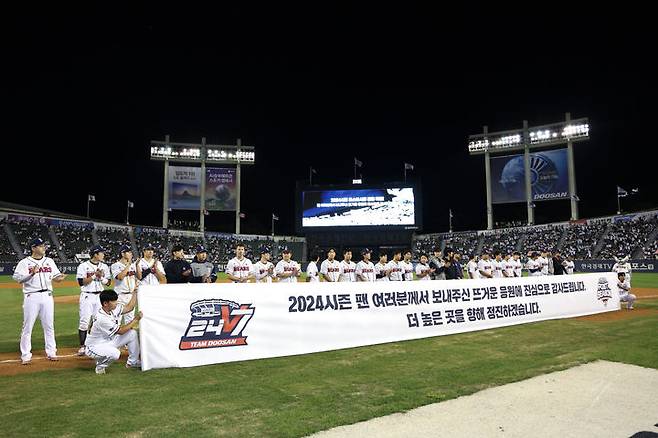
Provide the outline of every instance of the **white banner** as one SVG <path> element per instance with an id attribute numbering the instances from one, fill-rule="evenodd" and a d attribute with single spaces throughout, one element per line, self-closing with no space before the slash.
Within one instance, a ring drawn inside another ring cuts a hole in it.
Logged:
<path id="1" fill-rule="evenodd" d="M 186 367 L 254 359 L 302 354 L 473 331 L 551 319 L 564 318 L 618 310 L 620 306 L 615 273 L 569 275 L 505 279 L 359 283 L 177 284 L 139 287 L 139 308 L 145 315 L 140 322 L 140 335 L 143 370 L 172 367 Z"/>

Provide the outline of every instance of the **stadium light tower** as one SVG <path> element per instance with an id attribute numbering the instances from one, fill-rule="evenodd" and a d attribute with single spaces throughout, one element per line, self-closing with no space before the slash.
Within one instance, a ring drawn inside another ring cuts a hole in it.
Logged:
<path id="1" fill-rule="evenodd" d="M 509 154 L 516 151 L 522 151 L 524 155 L 525 200 L 527 207 L 528 224 L 534 224 L 534 202 L 532 190 L 532 181 L 534 169 L 531 170 L 530 149 L 546 149 L 567 143 L 568 192 L 571 205 L 571 220 L 578 220 L 578 204 L 579 199 L 576 193 L 576 183 L 573 150 L 573 143 L 589 139 L 589 124 L 587 118 L 571 120 L 570 113 L 565 113 L 565 121 L 547 125 L 528 127 L 527 121 L 523 121 L 523 128 L 520 129 L 490 133 L 485 125 L 482 133 L 469 136 L 468 150 L 471 155 L 485 155 L 486 190 L 487 200 L 487 229 L 493 229 L 493 223 L 491 164 L 491 154 Z"/>
<path id="2" fill-rule="evenodd" d="M 150 154 L 151 160 L 164 161 L 163 219 L 163 229 L 168 227 L 169 172 L 169 162 L 199 163 L 201 167 L 200 221 L 200 231 L 205 232 L 205 198 L 206 164 L 236 164 L 236 209 L 235 214 L 236 234 L 240 234 L 240 219 L 241 165 L 255 165 L 255 148 L 251 146 L 243 146 L 239 138 L 236 145 L 217 145 L 207 144 L 204 136 L 200 144 L 170 142 L 170 135 L 165 135 L 165 141 L 151 141 Z"/>

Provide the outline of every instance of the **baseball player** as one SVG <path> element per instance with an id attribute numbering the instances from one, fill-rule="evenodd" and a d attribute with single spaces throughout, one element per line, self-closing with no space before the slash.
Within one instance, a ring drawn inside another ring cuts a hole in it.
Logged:
<path id="1" fill-rule="evenodd" d="M 244 283 L 254 279 L 253 264 L 249 259 L 244 256 L 245 252 L 245 245 L 240 243 L 236 245 L 235 252 L 236 256 L 227 262 L 226 271 L 225 271 L 229 279 L 236 283 Z"/>
<path id="2" fill-rule="evenodd" d="M 542 251 L 540 257 L 538 257 L 538 261 L 540 265 L 541 269 L 541 275 L 549 275 L 549 261 L 548 252 L 546 251 Z"/>
<path id="3" fill-rule="evenodd" d="M 137 368 L 142 366 L 139 357 L 140 351 L 138 337 L 134 327 L 142 317 L 142 312 L 138 312 L 134 319 L 129 323 L 121 326 L 121 316 L 133 311 L 136 303 L 137 290 L 133 293 L 130 301 L 126 304 L 119 303 L 117 293 L 112 290 L 107 290 L 100 293 L 99 299 L 100 307 L 91 319 L 89 326 L 89 333 L 85 342 L 85 354 L 96 361 L 95 374 L 105 374 L 108 366 L 120 357 L 119 347 L 127 346 L 129 354 L 126 364 L 126 368 Z"/>
<path id="4" fill-rule="evenodd" d="M 542 266 L 539 260 L 539 252 L 532 252 L 531 257 L 526 264 L 526 268 L 529 272 L 529 276 L 542 276 Z"/>
<path id="5" fill-rule="evenodd" d="M 115 263 L 111 265 L 110 270 L 115 283 L 114 291 L 118 294 L 118 303 L 125 305 L 132 299 L 132 295 L 136 288 L 136 263 L 132 260 L 133 256 L 130 246 L 125 245 L 120 248 L 120 259 Z M 125 324 L 129 324 L 134 319 L 134 310 L 123 314 Z"/>
<path id="6" fill-rule="evenodd" d="M 522 277 L 522 271 L 523 265 L 520 259 L 521 255 L 520 252 L 517 251 L 513 253 L 512 259 L 512 263 L 514 267 L 514 276 L 517 277 Z"/>
<path id="7" fill-rule="evenodd" d="M 269 249 L 265 248 L 261 250 L 260 256 L 260 260 L 256 262 L 253 266 L 254 276 L 256 283 L 272 283 L 273 278 L 276 278 L 274 271 L 274 265 L 270 261 L 271 255 Z"/>
<path id="8" fill-rule="evenodd" d="M 158 259 L 154 258 L 154 246 L 148 243 L 143 250 L 143 258 L 138 259 L 136 263 L 136 276 L 140 283 L 140 284 L 151 285 L 158 285 L 166 281 L 166 278 L 164 268 L 162 264 Z"/>
<path id="9" fill-rule="evenodd" d="M 494 260 L 490 261 L 493 268 L 493 278 L 503 278 L 504 276 L 503 272 L 505 267 L 502 259 L 502 255 L 500 251 L 495 251 L 494 254 Z"/>
<path id="10" fill-rule="evenodd" d="M 90 248 L 90 259 L 80 264 L 77 269 L 76 278 L 81 288 L 81 293 L 79 301 L 79 335 L 80 347 L 77 354 L 82 357 L 85 353 L 85 341 L 89 325 L 89 320 L 100 308 L 99 294 L 111 283 L 111 273 L 109 267 L 103 262 L 105 250 L 101 246 L 97 245 Z"/>
<path id="11" fill-rule="evenodd" d="M 480 277 L 478 269 L 478 263 L 477 256 L 473 254 L 469 256 L 469 261 L 466 266 L 468 275 L 470 279 L 479 279 Z"/>
<path id="12" fill-rule="evenodd" d="M 320 282 L 319 269 L 318 271 L 317 262 L 319 261 L 320 255 L 319 253 L 314 253 L 311 257 L 311 259 L 307 267 L 306 272 L 307 276 L 306 277 L 306 282 Z"/>
<path id="13" fill-rule="evenodd" d="M 389 275 L 387 259 L 387 253 L 381 253 L 379 258 L 379 262 L 375 266 L 375 271 L 376 281 L 390 281 L 388 275 Z"/>
<path id="14" fill-rule="evenodd" d="M 481 278 L 493 278 L 494 267 L 489 257 L 489 254 L 485 252 L 482 255 L 482 257 L 478 263 L 477 268 L 478 266 L 478 272 Z"/>
<path id="15" fill-rule="evenodd" d="M 196 250 L 196 256 L 190 264 L 192 271 L 192 275 L 190 279 L 190 283 L 215 283 L 217 279 L 217 270 L 214 266 L 208 259 L 207 249 L 201 245 L 199 245 Z M 250 259 L 248 263 L 251 263 Z"/>
<path id="16" fill-rule="evenodd" d="M 631 272 L 631 265 L 628 261 L 630 256 L 624 257 L 614 257 L 616 262 L 612 267 L 612 271 L 618 274 L 624 272 L 626 279 L 630 285 L 632 273 Z"/>
<path id="17" fill-rule="evenodd" d="M 416 273 L 416 277 L 420 280 L 431 280 L 431 276 L 434 272 L 434 268 L 431 268 L 428 264 L 428 259 L 427 255 L 423 254 L 420 256 L 420 260 L 415 269 Z"/>
<path id="18" fill-rule="evenodd" d="M 371 255 L 371 250 L 366 248 L 361 251 L 362 259 L 356 266 L 356 271 L 357 281 L 373 282 L 376 280 L 375 265 L 370 261 Z"/>
<path id="19" fill-rule="evenodd" d="M 301 274 L 301 268 L 299 264 L 295 261 L 291 259 L 291 252 L 288 248 L 282 251 L 282 260 L 278 262 L 275 268 L 275 272 L 280 282 L 297 282 L 298 278 Z"/>
<path id="20" fill-rule="evenodd" d="M 445 272 L 442 268 L 444 267 L 444 262 L 443 258 L 442 253 L 439 247 L 435 247 L 433 252 L 433 256 L 429 258 L 428 262 L 430 267 L 434 270 L 432 276 L 431 274 L 431 279 L 436 280 L 446 280 Z"/>
<path id="21" fill-rule="evenodd" d="M 572 275 L 574 273 L 575 269 L 575 262 L 574 264 L 573 259 L 570 255 L 563 261 L 563 265 L 565 269 L 565 273 L 568 275 Z"/>
<path id="22" fill-rule="evenodd" d="M 327 259 L 324 260 L 321 265 L 320 272 L 325 281 L 332 282 L 340 281 L 339 280 L 341 273 L 341 264 L 335 260 L 335 251 L 332 247 L 327 253 Z"/>
<path id="23" fill-rule="evenodd" d="M 356 264 L 352 260 L 352 251 L 348 249 L 343 251 L 343 259 L 340 263 L 341 272 L 339 278 L 340 282 L 356 282 Z"/>
<path id="24" fill-rule="evenodd" d="M 623 272 L 618 272 L 618 290 L 621 302 L 627 302 L 627 310 L 633 310 L 633 305 L 636 299 L 635 295 L 631 293 L 630 282 L 626 278 L 626 274 Z"/>
<path id="25" fill-rule="evenodd" d="M 403 281 L 413 281 L 414 268 L 411 262 L 412 254 L 410 250 L 404 252 L 404 257 L 402 261 L 400 261 L 400 266 L 402 270 L 403 276 Z"/>
<path id="26" fill-rule="evenodd" d="M 393 258 L 387 265 L 388 276 L 390 281 L 404 281 L 403 273 L 403 267 L 400 262 L 402 255 L 400 250 L 395 250 L 393 254 Z"/>
<path id="27" fill-rule="evenodd" d="M 511 254 L 506 254 L 502 263 L 503 263 L 503 276 L 507 278 L 511 278 L 515 276 L 514 274 L 514 270 L 515 266 L 514 261 L 510 255 Z"/>
<path id="28" fill-rule="evenodd" d="M 64 281 L 65 275 L 61 273 L 53 260 L 45 256 L 45 244 L 42 239 L 38 238 L 31 241 L 31 256 L 22 259 L 17 265 L 12 278 L 22 285 L 24 297 L 23 312 L 23 323 L 20 342 L 21 360 L 22 365 L 29 365 L 32 359 L 31 346 L 32 331 L 37 317 L 39 317 L 44 333 L 46 354 L 48 359 L 54 361 L 58 360 L 56 353 L 56 344 L 54 330 L 54 305 L 52 281 L 59 282 Z"/>

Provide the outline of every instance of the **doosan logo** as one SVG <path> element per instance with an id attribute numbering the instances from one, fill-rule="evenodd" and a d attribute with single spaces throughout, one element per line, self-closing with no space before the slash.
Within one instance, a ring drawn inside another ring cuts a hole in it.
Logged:
<path id="1" fill-rule="evenodd" d="M 250 304 L 239 304 L 228 300 L 218 299 L 206 299 L 193 302 L 190 306 L 191 319 L 185 334 L 180 340 L 179 349 L 184 350 L 225 347 L 247 345 L 247 337 L 242 335 L 243 331 L 254 314 L 255 308 Z"/>
<path id="2" fill-rule="evenodd" d="M 608 280 L 604 277 L 600 277 L 598 281 L 597 292 L 597 299 L 603 302 L 604 306 L 608 307 L 607 306 L 608 300 L 612 298 L 612 291 L 609 285 Z"/>
<path id="3" fill-rule="evenodd" d="M 553 193 L 535 193 L 533 197 L 533 200 L 554 199 L 564 198 L 568 197 L 568 193 L 566 192 L 555 192 Z"/>

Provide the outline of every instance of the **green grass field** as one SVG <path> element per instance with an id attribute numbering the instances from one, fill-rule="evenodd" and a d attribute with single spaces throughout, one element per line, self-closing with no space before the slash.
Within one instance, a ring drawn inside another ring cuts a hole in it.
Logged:
<path id="1" fill-rule="evenodd" d="M 121 436 L 299 436 L 468 394 L 487 388 L 601 359 L 658 368 L 658 316 L 651 312 L 626 319 L 599 322 L 571 319 L 535 323 L 484 331 L 306 355 L 182 369 L 153 370 L 145 373 L 125 369 L 122 363 L 113 364 L 106 376 L 95 376 L 91 360 L 88 368 L 55 370 L 12 376 L 0 376 L 1 436 L 90 436 L 110 431 Z M 20 289 L 0 289 L 0 353 L 17 352 L 22 317 Z M 57 304 L 56 309 L 56 334 L 59 348 L 77 346 L 77 304 Z M 633 274 L 633 286 L 658 288 L 658 274 Z M 43 334 L 38 321 L 33 334 L 33 349 L 43 350 Z M 658 310 L 658 298 L 639 301 L 636 308 Z M 59 288 L 54 295 L 78 295 L 78 288 Z M 12 281 L 9 277 L 0 277 L 0 282 Z"/>

